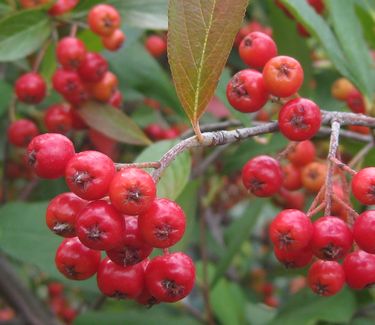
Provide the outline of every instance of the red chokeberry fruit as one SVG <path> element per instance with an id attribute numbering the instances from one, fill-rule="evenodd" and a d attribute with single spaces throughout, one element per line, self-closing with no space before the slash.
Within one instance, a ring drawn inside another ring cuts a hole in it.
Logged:
<path id="1" fill-rule="evenodd" d="M 44 118 L 44 123 L 48 131 L 48 132 L 65 134 L 69 132 L 73 127 L 73 118 L 71 112 L 71 106 L 64 104 L 56 104 L 51 106 L 45 111 Z"/>
<path id="2" fill-rule="evenodd" d="M 283 181 L 282 176 L 283 178 L 281 167 L 277 160 L 269 156 L 262 155 L 251 159 L 244 166 L 242 170 L 242 181 L 246 189 L 256 196 L 262 197 L 266 197 L 271 196 L 279 191 L 281 187 Z"/>
<path id="3" fill-rule="evenodd" d="M 322 14 L 324 12 L 325 8 L 324 0 L 308 0 L 308 2 L 315 10 L 318 14 Z"/>
<path id="4" fill-rule="evenodd" d="M 372 287 L 375 283 L 375 255 L 366 252 L 361 250 L 357 250 L 347 255 L 344 260 L 343 264 L 343 268 L 345 272 L 346 280 L 349 287 L 353 289 L 363 289 Z"/>
<path id="5" fill-rule="evenodd" d="M 38 128 L 34 122 L 30 120 L 26 119 L 20 119 L 10 124 L 7 130 L 7 136 L 10 143 L 15 146 L 20 147 L 27 147 L 30 142 L 33 138 L 39 134 Z"/>
<path id="6" fill-rule="evenodd" d="M 362 213 L 357 217 L 353 226 L 353 233 L 354 241 L 358 244 L 359 248 L 366 252 L 371 254 L 375 254 L 375 210 L 370 210 Z"/>
<path id="7" fill-rule="evenodd" d="M 257 71 L 249 69 L 245 69 L 247 70 L 242 70 L 235 74 L 229 82 L 227 86 L 226 92 L 227 98 L 230 104 L 237 110 L 241 112 L 247 113 L 254 112 L 259 110 L 266 104 L 269 95 L 267 90 L 265 87 L 262 74 Z"/>
<path id="8" fill-rule="evenodd" d="M 161 36 L 157 35 L 150 35 L 145 41 L 145 46 L 146 50 L 150 53 L 150 55 L 156 58 L 158 58 L 165 54 L 167 50 L 167 42 L 165 38 Z"/>
<path id="9" fill-rule="evenodd" d="M 103 36 L 107 36 L 111 35 L 114 31 L 120 27 L 121 19 L 119 12 L 113 6 L 105 4 L 98 4 L 91 9 L 88 14 L 88 23 L 91 31 L 99 35 Z"/>
<path id="10" fill-rule="evenodd" d="M 126 39 L 126 37 L 124 33 L 123 33 L 121 29 L 117 29 L 110 35 L 102 38 L 103 47 L 104 46 L 107 50 L 112 51 L 116 51 L 120 49 Z"/>
<path id="11" fill-rule="evenodd" d="M 37 104 L 41 102 L 44 98 L 46 94 L 46 84 L 42 77 L 38 73 L 34 72 L 30 72 L 25 74 L 18 78 L 15 84 L 15 92 L 18 99 L 19 100 L 28 104 Z"/>
<path id="12" fill-rule="evenodd" d="M 93 83 L 98 82 L 104 77 L 108 70 L 108 63 L 106 59 L 101 55 L 97 53 L 87 52 L 85 58 L 79 67 L 78 72 L 80 78 L 84 81 Z"/>
<path id="13" fill-rule="evenodd" d="M 322 119 L 320 108 L 311 100 L 303 98 L 298 98 L 287 102 L 280 110 L 278 120 L 281 133 L 291 141 L 303 141 L 312 138 L 319 130 L 321 125 Z"/>
<path id="14" fill-rule="evenodd" d="M 357 89 L 355 89 L 348 94 L 346 100 L 345 100 L 347 104 L 351 111 L 355 113 L 364 114 L 365 112 L 365 104 L 363 96 Z"/>
<path id="15" fill-rule="evenodd" d="M 84 61 L 86 53 L 86 49 L 84 43 L 80 40 L 75 37 L 64 37 L 59 41 L 57 45 L 56 52 L 57 58 L 59 62 L 65 69 L 69 69 L 76 70 L 80 65 Z"/>
<path id="16" fill-rule="evenodd" d="M 57 250 L 55 258 L 55 263 L 58 270 L 66 277 L 73 280 L 84 280 L 89 278 L 94 275 L 97 271 L 99 267 L 100 261 L 100 252 L 91 249 L 82 244 L 77 237 L 65 239 L 60 245 Z"/>
<path id="17" fill-rule="evenodd" d="M 314 143 L 309 140 L 305 140 L 300 142 L 288 153 L 287 158 L 292 164 L 298 167 L 302 167 L 314 161 L 316 156 L 316 151 Z"/>
<path id="18" fill-rule="evenodd" d="M 76 7 L 78 5 L 79 1 L 80 0 L 56 0 L 52 6 L 49 10 L 48 13 L 53 16 L 59 16 L 64 14 L 70 11 Z"/>
<path id="19" fill-rule="evenodd" d="M 115 174 L 115 166 L 113 162 L 109 157 L 102 153 L 97 151 L 84 151 L 75 155 L 68 163 L 66 167 L 65 174 L 66 182 L 71 191 L 80 197 L 87 200 L 95 200 L 103 198 L 108 192 L 109 186 Z"/>
<path id="20" fill-rule="evenodd" d="M 375 204 L 375 167 L 370 167 L 362 169 L 357 173 L 353 176 L 351 185 L 353 194 L 358 201 L 363 204 L 367 205 L 371 205 Z"/>
<path id="21" fill-rule="evenodd" d="M 118 89 L 118 79 L 116 75 L 109 71 L 108 70 L 100 81 L 89 85 L 89 91 L 92 96 L 96 99 L 100 101 L 105 102 L 109 101 L 113 95 Z"/>
<path id="22" fill-rule="evenodd" d="M 275 256 L 278 260 L 280 262 L 287 268 L 302 268 L 308 265 L 312 259 L 313 255 L 311 248 L 309 246 L 301 250 L 290 252 L 282 249 L 278 249 L 276 245 L 274 248 L 274 252 Z"/>
<path id="23" fill-rule="evenodd" d="M 175 302 L 182 299 L 188 295 L 193 288 L 195 280 L 195 267 L 193 262 L 190 257 L 185 254 L 180 252 L 174 253 L 156 257 L 149 262 L 145 272 L 145 280 L 146 286 L 149 292 L 156 300 L 164 302 Z"/>
<path id="24" fill-rule="evenodd" d="M 68 162 L 75 154 L 75 150 L 72 142 L 66 137 L 60 134 L 52 133 L 46 133 L 36 136 L 29 144 L 27 150 L 26 158 L 28 163 L 39 177 L 51 179 L 62 177 L 64 175 L 66 166 Z"/>
<path id="25" fill-rule="evenodd" d="M 285 165 L 282 167 L 283 175 L 283 187 L 288 190 L 290 191 L 294 191 L 300 189 L 302 186 L 301 174 L 301 170 L 297 167 L 296 167 L 292 164 L 288 163 L 290 164 Z"/>

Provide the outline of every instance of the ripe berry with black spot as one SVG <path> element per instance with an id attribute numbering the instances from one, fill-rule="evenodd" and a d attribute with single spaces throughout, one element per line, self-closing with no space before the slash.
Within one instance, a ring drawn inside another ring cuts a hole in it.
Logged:
<path id="1" fill-rule="evenodd" d="M 108 63 L 106 59 L 101 55 L 97 53 L 87 52 L 85 58 L 79 67 L 78 72 L 80 78 L 84 81 L 93 83 L 98 82 L 104 77 L 108 70 Z"/>
<path id="2" fill-rule="evenodd" d="M 80 40 L 74 37 L 64 37 L 59 41 L 57 45 L 56 52 L 57 58 L 59 62 L 65 69 L 69 69 L 76 70 L 84 60 L 86 55 L 86 49 L 84 43 Z"/>
<path id="3" fill-rule="evenodd" d="M 51 179 L 62 177 L 64 175 L 66 166 L 69 160 L 74 156 L 75 152 L 73 144 L 68 138 L 60 134 L 52 133 L 46 133 L 35 137 L 34 137 L 28 146 L 27 150 L 26 157 L 28 163 L 39 177 Z"/>
<path id="4" fill-rule="evenodd" d="M 353 176 L 351 185 L 353 194 L 358 201 L 363 204 L 367 205 L 371 205 L 375 204 L 375 167 L 369 167 L 361 170 Z"/>
<path id="5" fill-rule="evenodd" d="M 357 217 L 353 226 L 353 236 L 355 241 L 360 248 L 366 252 L 371 254 L 375 254 L 375 210 L 370 210 L 362 213 Z"/>
<path id="6" fill-rule="evenodd" d="M 76 236 L 72 238 L 67 238 L 62 242 L 57 250 L 55 258 L 55 263 L 58 270 L 66 277 L 72 280 L 84 280 L 89 278 L 94 275 L 97 271 L 100 263 L 100 252 L 91 249 L 82 244 Z"/>
<path id="7" fill-rule="evenodd" d="M 275 256 L 278 260 L 280 262 L 287 268 L 302 268 L 309 264 L 312 259 L 313 255 L 311 249 L 311 247 L 307 246 L 307 247 L 301 250 L 290 252 L 282 249 L 278 249 L 277 246 L 274 246 L 274 252 Z"/>
<path id="8" fill-rule="evenodd" d="M 95 33 L 101 36 L 107 36 L 111 35 L 114 31 L 120 27 L 121 18 L 117 10 L 112 6 L 105 4 L 100 4 L 95 6 L 89 11 L 88 16 L 88 23 L 91 30 Z"/>
<path id="9" fill-rule="evenodd" d="M 301 173 L 303 187 L 309 191 L 314 192 L 318 192 L 320 189 L 324 184 L 327 172 L 327 167 L 325 163 L 319 162 L 312 162 L 304 167 L 302 170 L 302 175 Z"/>
<path id="10" fill-rule="evenodd" d="M 79 214 L 76 221 L 76 232 L 78 237 L 83 244 L 88 247 L 95 250 L 110 250 L 121 245 L 123 239 L 125 235 L 126 227 L 125 220 L 114 208 L 114 207 L 107 202 L 102 200 L 94 201 L 87 205 Z"/>
<path id="11" fill-rule="evenodd" d="M 70 106 L 63 104 L 56 104 L 51 106 L 45 111 L 44 118 L 44 123 L 48 131 L 49 132 L 65 134 L 69 132 L 73 127 L 73 119 Z"/>
<path id="12" fill-rule="evenodd" d="M 66 167 L 65 174 L 65 179 L 68 186 L 71 191 L 80 197 L 87 200 L 96 200 L 102 198 L 108 194 L 109 186 L 115 174 L 115 167 L 113 161 L 106 155 L 97 151 L 84 151 L 75 155 L 69 162 Z"/>
<path id="13" fill-rule="evenodd" d="M 232 78 L 229 82 L 227 86 L 226 92 L 227 98 L 230 104 L 237 110 L 241 112 L 248 113 L 257 111 L 261 109 L 266 103 L 268 99 L 268 93 L 265 87 L 262 74 L 257 71 L 248 69 L 237 72 Z"/>
<path id="14" fill-rule="evenodd" d="M 313 292 L 319 295 L 324 296 L 331 296 L 337 294 L 342 288 L 345 283 L 345 274 L 342 266 L 338 263 L 334 261 L 326 261 L 318 260 L 310 267 L 307 278 L 309 286 Z"/>
<path id="15" fill-rule="evenodd" d="M 262 155 L 254 158 L 248 161 L 244 166 L 242 170 L 242 180 L 245 187 L 253 194 L 260 197 L 266 197 L 271 196 L 279 191 L 283 182 L 281 166 L 277 160 L 269 156 Z"/>
<path id="16" fill-rule="evenodd" d="M 42 77 L 38 73 L 34 72 L 30 72 L 25 74 L 18 78 L 15 84 L 15 92 L 19 101 L 29 104 L 37 104 L 41 102 L 44 98 L 46 94 L 46 84 Z"/>
<path id="17" fill-rule="evenodd" d="M 353 289 L 362 289 L 371 288 L 375 283 L 375 255 L 366 252 L 361 250 L 357 250 L 347 255 L 344 260 L 343 264 L 343 268 L 345 272 L 346 280 L 347 284 Z"/>
<path id="18" fill-rule="evenodd" d="M 306 214 L 301 211 L 293 209 L 287 209 L 280 212 L 274 219 L 270 225 L 269 230 L 269 236 L 274 245 L 280 250 L 284 250 L 290 252 L 295 252 L 300 251 L 309 245 L 313 235 L 313 226 L 310 219 Z"/>
<path id="19" fill-rule="evenodd" d="M 7 130 L 7 134 L 9 142 L 13 145 L 19 147 L 27 147 L 30 142 L 33 138 L 39 134 L 38 128 L 34 122 L 30 120 L 26 119 L 20 119 L 10 124 Z"/>

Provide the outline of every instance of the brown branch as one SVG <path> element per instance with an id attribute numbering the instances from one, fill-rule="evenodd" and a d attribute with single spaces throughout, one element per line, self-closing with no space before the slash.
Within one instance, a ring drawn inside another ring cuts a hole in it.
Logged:
<path id="1" fill-rule="evenodd" d="M 324 201 L 322 202 L 318 205 L 318 206 L 313 209 L 308 211 L 307 215 L 310 219 L 312 217 L 319 212 L 325 207 L 326 203 Z"/>
<path id="2" fill-rule="evenodd" d="M 356 171 L 351 168 L 346 164 L 344 163 L 340 160 L 334 157 L 330 157 L 332 158 L 329 158 L 337 167 L 343 171 L 347 172 L 348 173 L 353 176 L 354 175 L 356 174 Z"/>
<path id="3" fill-rule="evenodd" d="M 152 168 L 156 169 L 161 167 L 161 163 L 157 161 L 158 162 L 149 162 L 131 163 L 115 163 L 116 169 L 119 170 L 125 168 Z"/>

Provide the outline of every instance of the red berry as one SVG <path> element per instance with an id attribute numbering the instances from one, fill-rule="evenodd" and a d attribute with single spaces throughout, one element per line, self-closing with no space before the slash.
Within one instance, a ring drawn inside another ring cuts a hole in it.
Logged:
<path id="1" fill-rule="evenodd" d="M 123 101 L 123 97 L 122 93 L 118 90 L 116 90 L 112 95 L 108 102 L 110 105 L 116 108 L 121 108 L 122 103 Z"/>
<path id="2" fill-rule="evenodd" d="M 87 129 L 88 126 L 78 113 L 78 110 L 71 107 L 70 108 L 70 112 L 72 120 L 72 125 L 74 129 L 78 130 Z"/>
<path id="3" fill-rule="evenodd" d="M 73 125 L 73 121 L 71 112 L 71 108 L 65 104 L 56 104 L 51 106 L 45 111 L 44 118 L 44 122 L 48 132 L 65 134 L 72 129 Z"/>
<path id="4" fill-rule="evenodd" d="M 64 37 L 58 42 L 56 50 L 57 58 L 59 62 L 63 67 L 63 68 L 70 69 L 74 70 L 78 68 L 85 58 L 86 53 L 86 49 L 84 43 L 80 40 L 74 37 Z"/>
<path id="5" fill-rule="evenodd" d="M 108 71 L 100 81 L 90 85 L 89 88 L 90 94 L 96 99 L 100 101 L 105 102 L 109 101 L 113 95 L 118 89 L 117 90 L 118 84 L 118 80 L 116 76 L 116 75 L 109 71 Z"/>
<path id="6" fill-rule="evenodd" d="M 112 159 L 112 160 L 116 160 L 118 159 L 118 155 L 119 153 L 117 149 L 118 149 L 117 142 L 111 138 L 110 138 L 105 135 L 94 129 L 89 129 L 88 134 L 91 143 L 95 149 L 106 155 Z"/>
<path id="7" fill-rule="evenodd" d="M 89 11 L 88 16 L 88 23 L 91 30 L 95 33 L 102 36 L 107 36 L 111 35 L 114 31 L 120 27 L 121 18 L 117 10 L 112 6 L 105 4 L 100 4 L 95 6 Z"/>
<path id="8" fill-rule="evenodd" d="M 345 274 L 342 266 L 338 263 L 334 261 L 326 261 L 318 260 L 310 267 L 307 278 L 309 286 L 313 292 L 319 295 L 324 296 L 330 296 L 334 295 L 339 292 L 342 288 L 345 282 Z"/>
<path id="9" fill-rule="evenodd" d="M 145 47 L 147 50 L 153 57 L 158 58 L 165 54 L 167 50 L 167 43 L 164 37 L 163 37 L 156 35 L 152 35 L 148 37 L 147 38 L 145 42 Z"/>
<path id="10" fill-rule="evenodd" d="M 47 287 L 48 287 L 48 292 L 49 298 L 52 298 L 62 296 L 64 289 L 64 287 L 62 283 L 56 282 L 53 282 L 49 283 Z"/>
<path id="11" fill-rule="evenodd" d="M 110 250 L 121 245 L 123 239 L 125 235 L 126 228 L 125 219 L 116 211 L 112 205 L 103 200 L 97 200 L 99 201 L 94 201 L 87 205 L 79 214 L 76 221 L 76 230 L 78 237 L 83 244 L 88 247 L 95 250 Z"/>
<path id="12" fill-rule="evenodd" d="M 151 307 L 156 304 L 161 303 L 157 299 L 150 294 L 145 284 L 143 287 L 142 293 L 136 298 L 137 303 L 144 305 L 148 307 Z M 149 259 L 145 259 L 141 264 L 143 268 L 144 272 L 145 272 L 150 261 Z"/>
<path id="13" fill-rule="evenodd" d="M 307 247 L 312 239 L 313 233 L 313 226 L 310 219 L 301 211 L 292 209 L 288 209 L 280 212 L 274 219 L 270 225 L 269 232 L 270 239 L 279 250 L 285 250 L 289 252 L 297 252 Z"/>
<path id="14" fill-rule="evenodd" d="M 126 37 L 124 33 L 123 33 L 121 29 L 117 29 L 110 35 L 102 38 L 102 40 L 103 46 L 108 50 L 112 51 L 116 51 L 120 49 L 126 39 Z"/>
<path id="15" fill-rule="evenodd" d="M 107 251 L 107 256 L 115 263 L 124 267 L 136 264 L 146 259 L 151 253 L 153 248 L 149 244 L 145 243 L 142 237 L 140 228 L 138 222 L 138 217 L 134 216 L 125 216 L 126 230 L 125 235 L 123 238 L 121 245 L 111 250 Z"/>
<path id="16" fill-rule="evenodd" d="M 150 174 L 141 169 L 135 168 L 125 168 L 116 173 L 112 180 L 109 189 L 109 195 L 112 203 L 116 209 L 125 214 L 132 215 L 138 215 L 147 211 L 156 197 L 156 186 Z"/>
<path id="17" fill-rule="evenodd" d="M 365 105 L 364 100 L 362 95 L 357 89 L 353 90 L 347 95 L 346 102 L 348 106 L 351 110 L 352 112 L 361 114 L 365 114 Z"/>
<path id="18" fill-rule="evenodd" d="M 347 255 L 344 260 L 343 264 L 343 268 L 345 272 L 346 280 L 347 284 L 353 289 L 364 289 L 372 287 L 375 283 L 375 255 L 373 255 L 361 250 L 358 250 Z"/>
<path id="19" fill-rule="evenodd" d="M 159 140 L 163 139 L 164 135 L 164 131 L 162 127 L 159 124 L 155 123 L 151 123 L 144 129 L 145 132 L 151 139 L 155 140 Z"/>
<path id="20" fill-rule="evenodd" d="M 315 10 L 318 14 L 322 14 L 325 9 L 325 7 L 324 0 L 308 0 L 308 2 Z"/>
<path id="21" fill-rule="evenodd" d="M 375 204 L 375 167 L 369 167 L 361 170 L 353 176 L 351 185 L 353 194 L 358 201 L 363 204 L 367 205 L 371 205 Z"/>
<path id="22" fill-rule="evenodd" d="M 49 229 L 51 230 L 56 234 L 65 237 L 72 237 L 76 236 L 75 225 L 76 219 L 78 215 L 81 211 L 88 203 L 87 201 L 83 200 L 74 194 L 69 192 L 63 193 L 55 197 L 49 204 L 46 211 L 46 223 Z"/>
<path id="23" fill-rule="evenodd" d="M 79 67 L 78 72 L 81 79 L 87 82 L 91 82 L 95 83 L 100 81 L 108 71 L 108 63 L 106 59 L 101 55 L 97 53 L 87 52 L 84 60 Z"/>
<path id="24" fill-rule="evenodd" d="M 288 165 L 284 165 L 282 169 L 283 173 L 283 187 L 290 191 L 294 191 L 300 189 L 302 186 L 301 173 L 300 169 L 296 167 L 292 164 L 286 164 Z"/>
<path id="25" fill-rule="evenodd" d="M 9 142 L 13 145 L 19 147 L 27 147 L 30 142 L 33 138 L 39 134 L 38 128 L 34 122 L 30 120 L 26 119 L 20 119 L 10 124 L 7 130 L 7 134 Z"/>
<path id="26" fill-rule="evenodd" d="M 185 254 L 180 252 L 174 253 L 156 257 L 150 261 L 146 269 L 145 276 L 145 280 L 146 286 L 150 294 L 157 300 L 164 302 L 175 302 L 184 298 L 190 293 L 194 285 L 195 279 L 195 269 L 194 264 L 190 257 Z"/>
<path id="27" fill-rule="evenodd" d="M 113 161 L 108 156 L 96 151 L 84 151 L 75 155 L 69 162 L 66 167 L 65 176 L 66 182 L 71 191 L 80 197 L 87 200 L 96 200 L 104 197 L 108 192 L 110 183 L 115 174 L 115 167 Z"/>
<path id="28" fill-rule="evenodd" d="M 141 294 L 144 284 L 144 271 L 141 264 L 125 267 L 120 266 L 112 262 L 110 259 L 106 258 L 101 263 L 97 275 L 97 281 L 98 287 L 103 294 L 107 296 L 119 299 L 126 299 L 124 298 L 134 299 Z"/>
<path id="29" fill-rule="evenodd" d="M 53 16 L 59 16 L 64 14 L 67 12 L 72 10 L 79 2 L 79 0 L 56 0 L 52 7 L 49 9 L 48 13 Z"/>
<path id="30" fill-rule="evenodd" d="M 57 269 L 66 277 L 73 280 L 84 280 L 89 278 L 94 275 L 97 271 L 100 263 L 100 252 L 90 249 L 81 243 L 77 237 L 65 239 L 60 245 L 56 253 L 55 261 Z"/>
<path id="31" fill-rule="evenodd" d="M 301 210 L 304 208 L 305 202 L 305 196 L 303 192 L 293 191 L 289 191 L 282 187 L 278 193 L 278 196 L 275 197 L 276 201 L 276 203 L 280 205 L 285 209 L 294 209 Z"/>
<path id="32" fill-rule="evenodd" d="M 15 92 L 17 96 L 18 100 L 19 100 L 28 104 L 37 104 L 41 102 L 44 98 L 46 94 L 46 86 L 45 82 L 41 76 L 37 73 L 33 72 L 30 72 L 25 74 L 18 78 L 15 84 Z"/>
<path id="33" fill-rule="evenodd" d="M 371 254 L 375 254 L 375 210 L 370 210 L 362 213 L 356 218 L 353 228 L 353 236 L 355 241 L 360 248 L 366 252 Z"/>
<path id="34" fill-rule="evenodd" d="M 311 244 L 314 254 L 319 258 L 325 260 L 337 260 L 343 258 L 351 249 L 353 241 L 353 236 L 351 231 L 344 221 L 339 218 L 331 216 L 326 216 L 319 219 L 313 223 L 314 231 Z"/>
<path id="35" fill-rule="evenodd" d="M 186 218 L 183 210 L 178 204 L 168 199 L 156 199 L 145 213 L 139 215 L 138 219 L 139 225 L 144 241 L 153 247 L 162 248 L 166 248 L 174 245 L 181 239 L 185 231 L 186 225 Z"/>
<path id="36" fill-rule="evenodd" d="M 28 146 L 27 151 L 27 159 L 28 163 L 39 177 L 51 179 L 62 177 L 64 174 L 66 165 L 70 159 L 74 156 L 75 152 L 73 144 L 68 138 L 62 135 L 54 133 L 47 133 L 34 137 Z"/>
<path id="37" fill-rule="evenodd" d="M 313 255 L 310 247 L 309 246 L 301 250 L 300 250 L 293 252 L 286 251 L 281 249 L 282 250 L 278 249 L 275 245 L 274 249 L 274 253 L 276 257 L 281 263 L 285 265 L 286 268 L 302 268 L 309 264 L 312 259 Z"/>
<path id="38" fill-rule="evenodd" d="M 282 171 L 279 162 L 275 159 L 269 156 L 262 155 L 254 158 L 248 161 L 244 166 L 242 170 L 242 180 L 245 187 L 247 189 L 256 196 L 263 197 L 271 196 L 279 191 L 281 187 L 282 183 Z"/>
<path id="39" fill-rule="evenodd" d="M 297 98 L 289 101 L 280 109 L 278 121 L 281 133 L 291 141 L 301 141 L 306 140 L 314 136 L 319 131 L 322 120 L 320 109 L 313 101 L 303 98 Z"/>
<path id="40" fill-rule="evenodd" d="M 239 53 L 241 58 L 244 63 L 251 67 L 258 68 L 262 68 L 269 60 L 277 55 L 277 47 L 274 41 L 269 36 L 264 33 L 260 32 L 252 32 L 245 37 L 242 41 L 239 48 Z"/>
<path id="41" fill-rule="evenodd" d="M 284 56 L 278 56 L 269 60 L 264 67 L 263 72 L 263 77 L 265 86 L 268 91 L 273 95 L 279 97 L 287 97 L 291 96 L 297 92 L 302 85 L 304 77 L 304 73 L 302 68 L 299 62 L 292 57 Z"/>
<path id="42" fill-rule="evenodd" d="M 248 113 L 257 111 L 263 107 L 266 103 L 268 99 L 268 93 L 265 87 L 262 75 L 260 72 L 251 69 L 247 69 L 237 72 L 232 78 L 229 82 L 227 86 L 226 92 L 227 98 L 230 104 L 237 110 L 241 112 Z"/>
<path id="43" fill-rule="evenodd" d="M 314 143 L 309 140 L 305 140 L 305 141 L 300 142 L 288 153 L 287 158 L 292 164 L 298 167 L 302 167 L 306 165 L 307 165 L 315 160 L 316 152 L 315 146 Z"/>

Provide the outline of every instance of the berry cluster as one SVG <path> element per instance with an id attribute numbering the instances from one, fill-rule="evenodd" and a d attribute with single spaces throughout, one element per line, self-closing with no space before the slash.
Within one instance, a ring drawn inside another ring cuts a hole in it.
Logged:
<path id="1" fill-rule="evenodd" d="M 66 238 L 57 249 L 55 262 L 59 271 L 69 279 L 84 280 L 97 273 L 98 287 L 105 296 L 136 299 L 143 304 L 154 304 L 160 302 L 175 302 L 187 296 L 193 288 L 195 275 L 194 262 L 182 252 L 170 253 L 166 250 L 177 243 L 183 236 L 186 224 L 185 214 L 180 206 L 168 199 L 156 197 L 156 186 L 151 176 L 143 170 L 136 168 L 124 168 L 117 171 L 114 163 L 108 156 L 96 151 L 83 151 L 76 154 L 72 142 L 62 134 L 46 133 L 35 137 L 27 147 L 27 160 L 39 177 L 50 179 L 58 178 L 63 176 L 71 192 L 60 194 L 51 201 L 46 211 L 46 224 L 56 234 Z M 154 248 L 165 249 L 164 255 L 149 260 L 148 257 Z M 108 257 L 101 261 L 101 251 L 105 251 Z"/>

